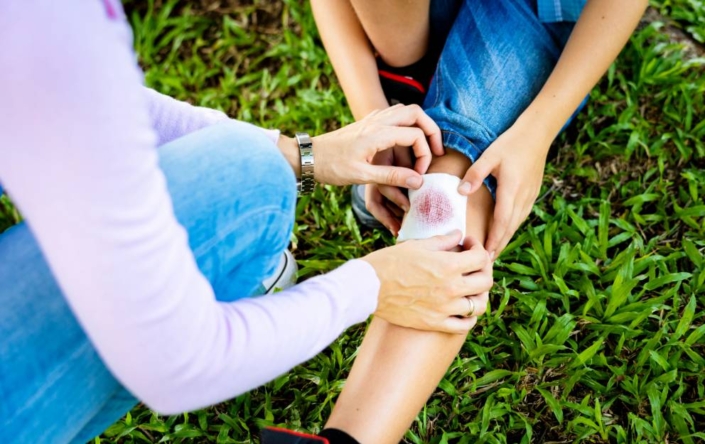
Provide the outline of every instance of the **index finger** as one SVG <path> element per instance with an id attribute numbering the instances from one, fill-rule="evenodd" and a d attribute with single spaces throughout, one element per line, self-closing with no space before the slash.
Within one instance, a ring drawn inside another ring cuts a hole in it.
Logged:
<path id="1" fill-rule="evenodd" d="M 388 126 L 382 126 L 377 129 L 382 132 L 381 137 L 377 140 L 378 146 L 370 146 L 370 149 L 374 149 L 377 153 L 393 149 L 396 145 L 411 147 L 417 160 L 414 170 L 422 175 L 427 170 L 432 158 L 430 147 L 422 129 L 415 127 L 409 127 L 403 126 L 392 125 Z"/>
<path id="2" fill-rule="evenodd" d="M 444 152 L 442 141 L 441 131 L 437 124 L 426 114 L 420 106 L 414 104 L 396 108 L 388 108 L 386 113 L 382 113 L 376 117 L 383 123 L 387 125 L 398 126 L 415 126 L 421 129 L 428 139 L 431 152 L 437 156 L 442 156 Z"/>

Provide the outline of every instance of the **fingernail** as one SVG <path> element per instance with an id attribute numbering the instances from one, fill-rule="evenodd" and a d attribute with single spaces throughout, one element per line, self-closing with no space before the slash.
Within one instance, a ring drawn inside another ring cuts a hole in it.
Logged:
<path id="1" fill-rule="evenodd" d="M 409 212 L 409 206 L 405 204 L 401 206 L 401 207 L 405 213 L 408 212 Z"/>
<path id="2" fill-rule="evenodd" d="M 468 194 L 471 192 L 472 188 L 471 184 L 468 182 L 463 181 L 458 188 L 458 192 L 462 194 Z"/>
<path id="3" fill-rule="evenodd" d="M 489 255 L 490 261 L 494 261 L 496 252 L 494 251 L 490 252 Z"/>
<path id="4" fill-rule="evenodd" d="M 409 188 L 416 189 L 420 188 L 422 184 L 422 178 L 419 176 L 414 176 L 407 179 L 406 183 Z"/>

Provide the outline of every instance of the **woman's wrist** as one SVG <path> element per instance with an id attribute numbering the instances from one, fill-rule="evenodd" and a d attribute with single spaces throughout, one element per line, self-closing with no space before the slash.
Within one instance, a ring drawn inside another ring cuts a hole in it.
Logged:
<path id="1" fill-rule="evenodd" d="M 297 179 L 301 177 L 301 158 L 298 144 L 295 138 L 280 135 L 277 144 L 281 152 L 291 167 Z"/>

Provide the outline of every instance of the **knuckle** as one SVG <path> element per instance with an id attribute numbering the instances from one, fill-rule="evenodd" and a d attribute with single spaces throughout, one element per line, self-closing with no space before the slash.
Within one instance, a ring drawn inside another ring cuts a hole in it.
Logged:
<path id="1" fill-rule="evenodd" d="M 398 170 L 394 169 L 393 169 L 388 172 L 387 177 L 387 182 L 391 184 L 399 183 L 400 179 L 400 175 Z"/>
<path id="2" fill-rule="evenodd" d="M 425 140 L 425 134 L 423 130 L 419 128 L 413 128 L 414 136 L 417 140 L 421 141 Z M 422 144 L 420 148 L 424 149 L 426 146 Z"/>
<path id="3" fill-rule="evenodd" d="M 367 199 L 365 203 L 365 207 L 367 210 L 371 212 L 375 212 L 379 206 L 379 204 L 373 199 Z"/>
<path id="4" fill-rule="evenodd" d="M 489 260 L 488 254 L 484 249 L 479 249 L 474 252 L 473 263 L 477 270 L 484 268 L 488 264 Z"/>
<path id="5" fill-rule="evenodd" d="M 487 305 L 486 304 L 482 304 L 481 306 L 477 308 L 473 314 L 475 316 L 481 316 L 485 314 L 487 309 Z"/>
<path id="6" fill-rule="evenodd" d="M 470 272 L 475 272 L 485 267 L 488 261 L 487 254 L 473 251 L 468 251 L 467 253 L 469 256 L 465 264 L 458 264 L 458 268 L 465 273 Z"/>
<path id="7" fill-rule="evenodd" d="M 490 275 L 483 274 L 481 277 L 481 284 L 482 288 L 486 291 L 488 291 L 492 288 L 494 284 L 494 280 L 492 276 Z"/>
<path id="8" fill-rule="evenodd" d="M 447 297 L 453 298 L 464 293 L 463 288 L 456 280 L 448 281 L 444 286 L 444 292 Z"/>

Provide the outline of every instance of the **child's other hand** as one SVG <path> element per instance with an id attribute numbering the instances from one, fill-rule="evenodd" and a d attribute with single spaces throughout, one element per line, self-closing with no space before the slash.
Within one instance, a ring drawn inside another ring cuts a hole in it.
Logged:
<path id="1" fill-rule="evenodd" d="M 526 124 L 518 121 L 491 144 L 479 159 L 467 171 L 459 187 L 459 193 L 466 195 L 470 195 L 482 187 L 483 180 L 491 174 L 497 179 L 496 201 L 494 213 L 485 247 L 494 260 L 506 246 L 523 221 L 527 218 L 540 191 L 547 155 L 552 139 Z"/>

